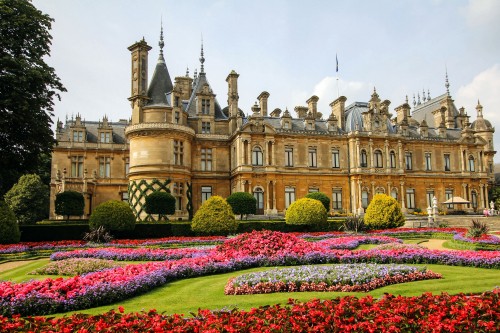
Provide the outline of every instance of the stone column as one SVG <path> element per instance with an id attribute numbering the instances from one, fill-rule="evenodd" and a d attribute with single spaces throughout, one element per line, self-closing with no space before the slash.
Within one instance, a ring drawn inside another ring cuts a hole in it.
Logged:
<path id="1" fill-rule="evenodd" d="M 373 142 L 371 138 L 369 141 L 369 152 L 368 152 L 370 156 L 370 168 L 372 171 L 373 173 L 374 163 L 373 146 Z"/>
<path id="2" fill-rule="evenodd" d="M 398 141 L 398 146 L 399 164 L 399 169 L 401 173 L 404 169 L 403 164 L 403 154 L 402 145 L 401 141 Z"/>
<path id="3" fill-rule="evenodd" d="M 385 140 L 384 146 L 385 148 L 385 156 L 386 164 L 385 162 L 386 168 L 386 172 L 389 173 L 390 173 L 390 162 L 389 145 L 388 140 Z"/>
<path id="4" fill-rule="evenodd" d="M 407 212 L 405 204 L 405 199 L 404 184 L 405 184 L 404 182 L 400 182 L 400 187 L 401 195 L 400 193 L 401 199 L 401 208 L 403 213 L 405 213 Z"/>
<path id="5" fill-rule="evenodd" d="M 356 187 L 356 182 L 353 178 L 351 181 L 351 196 L 350 200 L 352 204 L 352 213 L 355 214 L 357 213 L 357 202 Z"/>
<path id="6" fill-rule="evenodd" d="M 360 161 L 359 163 L 360 153 L 360 145 L 359 140 L 357 137 L 355 146 L 356 148 L 356 152 L 354 162 L 355 167 L 358 168 L 360 167 Z"/>
<path id="7" fill-rule="evenodd" d="M 483 209 L 485 208 L 484 201 L 484 184 L 480 184 L 479 199 L 478 207 L 479 209 Z"/>
<path id="8" fill-rule="evenodd" d="M 361 185 L 362 187 L 362 181 L 360 180 L 358 180 L 358 195 L 359 193 L 358 200 L 358 215 L 360 215 L 364 213 L 364 210 L 362 206 L 362 190 Z"/>

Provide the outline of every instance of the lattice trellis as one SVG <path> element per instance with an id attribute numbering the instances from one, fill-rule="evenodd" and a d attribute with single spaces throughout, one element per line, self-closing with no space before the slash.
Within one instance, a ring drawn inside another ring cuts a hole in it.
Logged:
<path id="1" fill-rule="evenodd" d="M 149 181 L 143 179 L 139 181 L 134 180 L 129 182 L 128 188 L 129 200 L 129 204 L 137 218 L 144 221 L 152 218 L 148 213 L 145 219 L 141 219 L 141 214 L 146 211 L 144 209 L 145 201 L 145 197 L 149 194 L 155 191 L 160 191 L 162 190 L 170 194 L 170 190 L 168 187 L 171 181 L 169 178 L 163 181 L 157 179 L 153 179 Z"/>

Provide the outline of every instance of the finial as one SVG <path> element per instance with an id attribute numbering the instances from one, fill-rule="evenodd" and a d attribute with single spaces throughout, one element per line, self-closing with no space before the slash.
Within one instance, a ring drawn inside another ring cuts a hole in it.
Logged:
<path id="1" fill-rule="evenodd" d="M 413 94 L 413 105 L 415 108 L 416 105 L 415 94 Z"/>
<path id="2" fill-rule="evenodd" d="M 423 102 L 425 103 L 426 102 L 426 98 L 425 89 L 423 89 L 423 96 L 422 94 L 423 98 Z"/>
<path id="3" fill-rule="evenodd" d="M 428 95 L 427 100 L 429 101 L 431 98 L 430 94 L 430 90 L 428 88 Z"/>
<path id="4" fill-rule="evenodd" d="M 160 50 L 160 54 L 163 55 L 163 50 L 164 44 L 163 33 L 162 18 L 161 20 L 161 25 L 160 40 L 158 46 L 159 44 Z"/>
<path id="5" fill-rule="evenodd" d="M 197 77 L 197 73 L 198 75 L 197 70 L 197 68 L 195 68 L 194 73 L 194 79 L 198 78 Z"/>
<path id="6" fill-rule="evenodd" d="M 200 74 L 203 73 L 204 73 L 204 64 L 205 60 L 204 55 L 203 42 L 203 38 L 202 36 L 201 45 L 201 55 L 199 60 L 200 60 L 201 65 Z"/>
<path id="7" fill-rule="evenodd" d="M 189 77 L 189 68 L 187 65 L 186 72 L 186 77 Z"/>
<path id="8" fill-rule="evenodd" d="M 421 104 L 420 95 L 418 92 L 417 97 L 417 104 L 420 105 Z"/>
<path id="9" fill-rule="evenodd" d="M 447 68 L 446 69 L 446 74 L 445 85 L 447 92 L 448 96 L 449 94 L 449 88 L 450 86 L 448 77 Z"/>
<path id="10" fill-rule="evenodd" d="M 405 102 L 407 105 L 409 101 L 408 100 L 408 95 L 406 95 Z"/>

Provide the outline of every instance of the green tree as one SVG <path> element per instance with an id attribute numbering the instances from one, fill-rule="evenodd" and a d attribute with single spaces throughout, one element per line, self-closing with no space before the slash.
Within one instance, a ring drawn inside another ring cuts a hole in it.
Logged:
<path id="1" fill-rule="evenodd" d="M 327 222 L 327 212 L 323 205 L 319 200 L 308 198 L 301 198 L 290 205 L 286 211 L 285 216 L 285 220 L 287 224 L 302 224 L 311 225 L 325 223 Z"/>
<path id="2" fill-rule="evenodd" d="M 89 219 L 89 226 L 91 230 L 95 230 L 101 226 L 106 230 L 109 231 L 134 230 L 135 226 L 135 216 L 132 210 L 128 204 L 122 201 L 114 200 L 110 200 L 97 206 L 92 213 Z"/>
<path id="3" fill-rule="evenodd" d="M 230 206 L 225 199 L 219 196 L 212 196 L 202 204 L 202 205 L 195 214 L 191 224 L 191 229 L 196 233 L 211 235 L 225 235 L 235 233 L 238 227 L 238 221 L 235 220 L 234 214 Z"/>
<path id="4" fill-rule="evenodd" d="M 251 194 L 247 192 L 234 192 L 226 199 L 231 207 L 234 214 L 240 214 L 240 221 L 244 214 L 256 214 L 256 207 L 257 201 L 255 197 Z"/>
<path id="5" fill-rule="evenodd" d="M 304 197 L 308 198 L 318 200 L 322 203 L 327 212 L 330 210 L 330 200 L 328 196 L 324 193 L 320 192 L 313 192 L 309 193 Z"/>
<path id="6" fill-rule="evenodd" d="M 83 195 L 78 192 L 69 190 L 56 194 L 55 203 L 55 214 L 60 215 L 67 216 L 67 222 L 70 216 L 81 216 L 84 212 L 84 208 L 85 204 Z"/>
<path id="7" fill-rule="evenodd" d="M 5 201 L 16 216 L 20 224 L 31 224 L 48 217 L 49 207 L 49 188 L 44 184 L 39 176 L 35 174 L 30 174 L 26 175 L 23 175 L 19 180 L 4 196 Z"/>
<path id="8" fill-rule="evenodd" d="M 16 216 L 4 201 L 0 201 L 0 244 L 4 244 L 17 243 L 20 241 L 20 232 L 18 224 L 16 220 Z"/>
<path id="9" fill-rule="evenodd" d="M 145 209 L 146 213 L 151 214 L 159 214 L 158 220 L 161 220 L 163 216 L 168 214 L 170 215 L 175 213 L 175 206 L 176 202 L 174 197 L 169 193 L 161 191 L 156 191 L 146 196 L 145 201 Z"/>
<path id="10" fill-rule="evenodd" d="M 403 226 L 405 223 L 405 218 L 401 210 L 401 208 L 397 200 L 390 196 L 385 194 L 376 194 L 368 206 L 364 218 L 365 225 L 371 229 L 380 229 L 395 228 Z"/>
<path id="11" fill-rule="evenodd" d="M 46 64 L 44 60 L 50 55 L 50 47 L 52 38 L 49 32 L 53 19 L 35 8 L 28 0 L 1 0 L 0 6 L 0 157 L 0 195 L 5 193 L 17 180 L 22 174 L 33 173 L 38 170 L 44 153 L 49 154 L 52 147 L 55 143 L 51 127 L 53 112 L 54 98 L 60 98 L 59 92 L 66 91 L 54 69 Z"/>

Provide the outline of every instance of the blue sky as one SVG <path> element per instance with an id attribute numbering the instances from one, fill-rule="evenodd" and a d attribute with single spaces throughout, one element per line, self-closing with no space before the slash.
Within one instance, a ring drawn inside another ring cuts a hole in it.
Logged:
<path id="1" fill-rule="evenodd" d="M 127 47 L 143 37 L 154 48 L 150 53 L 150 77 L 157 59 L 160 22 L 162 18 L 165 36 L 165 58 L 172 77 L 184 75 L 188 66 L 191 76 L 199 64 L 200 43 L 203 34 L 207 77 L 222 107 L 227 105 L 227 87 L 225 79 L 233 68 L 239 75 L 240 108 L 247 114 L 261 91 L 270 92 L 269 108 L 293 109 L 296 105 L 306 105 L 305 101 L 314 94 L 319 96 L 319 111 L 326 115 L 330 113 L 328 104 L 337 97 L 335 58 L 337 53 L 339 64 L 339 94 L 347 96 L 347 104 L 357 101 L 368 101 L 374 86 L 382 99 L 390 99 L 392 109 L 403 103 L 407 94 L 411 102 L 414 94 L 430 91 L 431 98 L 445 92 L 445 71 L 447 67 L 450 83 L 450 91 L 458 108 L 464 106 L 473 121 L 476 117 L 475 107 L 479 98 L 484 108 L 484 117 L 496 125 L 500 120 L 500 0 L 412 0 L 290 1 L 278 0 L 228 1 L 196 1 L 66 0 L 34 0 L 33 5 L 54 18 L 52 56 L 46 61 L 54 67 L 68 90 L 56 104 L 56 117 L 63 119 L 79 113 L 87 120 L 99 120 L 105 114 L 113 121 L 130 118 L 131 112 L 128 98 L 130 93 L 130 56 Z M 495 146 L 500 148 L 500 134 L 495 132 Z M 495 160 L 500 162 L 500 153 Z"/>

